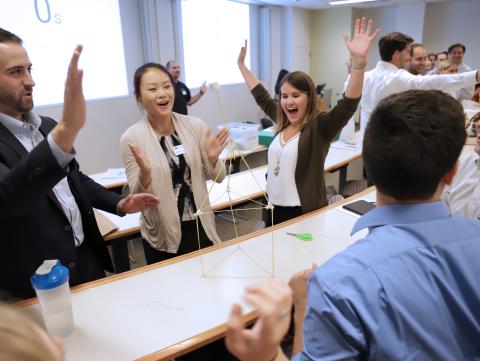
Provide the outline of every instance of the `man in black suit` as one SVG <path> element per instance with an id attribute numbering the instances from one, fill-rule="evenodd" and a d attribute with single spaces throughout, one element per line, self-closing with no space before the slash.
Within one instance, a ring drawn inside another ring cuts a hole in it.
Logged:
<path id="1" fill-rule="evenodd" d="M 148 194 L 130 195 L 124 198 L 104 188 L 82 173 L 74 157 L 74 142 L 85 121 L 85 101 L 82 89 L 82 70 L 78 70 L 78 60 L 83 47 L 77 46 L 71 61 L 65 86 L 65 96 L 62 122 L 57 123 L 50 118 L 40 117 L 33 112 L 33 88 L 35 84 L 31 75 L 31 63 L 19 37 L 0 28 L 0 258 L 0 290 L 14 297 L 25 298 L 35 295 L 28 279 L 45 259 L 58 259 L 70 269 L 70 286 L 105 277 L 104 270 L 113 271 L 112 262 L 95 220 L 92 207 L 119 214 L 132 213 L 158 204 L 158 198 Z"/>

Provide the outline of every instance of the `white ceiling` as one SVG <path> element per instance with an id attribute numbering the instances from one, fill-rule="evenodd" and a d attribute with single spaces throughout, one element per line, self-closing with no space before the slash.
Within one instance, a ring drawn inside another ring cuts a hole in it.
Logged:
<path id="1" fill-rule="evenodd" d="M 354 4 L 333 6 L 329 4 L 329 0 L 256 0 L 258 1 L 253 0 L 248 2 L 259 4 L 266 4 L 282 6 L 290 6 L 303 8 L 310 9 L 325 9 L 343 7 L 345 6 L 359 8 L 369 8 L 383 6 L 390 6 L 399 4 L 414 3 L 448 2 L 453 2 L 459 0 L 380 0 L 371 2 Z"/>

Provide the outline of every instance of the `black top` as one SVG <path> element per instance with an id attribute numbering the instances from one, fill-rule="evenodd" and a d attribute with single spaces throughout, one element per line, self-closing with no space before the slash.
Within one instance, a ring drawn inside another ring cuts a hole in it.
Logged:
<path id="1" fill-rule="evenodd" d="M 190 169 L 183 154 L 175 155 L 174 147 L 181 146 L 181 141 L 176 132 L 169 136 L 162 136 L 159 141 L 170 167 L 173 189 L 177 202 L 177 206 L 180 220 L 194 220 L 194 214 L 197 210 L 195 204 L 191 187 L 191 176 Z"/>
<path id="2" fill-rule="evenodd" d="M 181 114 L 188 115 L 187 104 L 187 102 L 191 100 L 191 95 L 190 91 L 187 86 L 183 83 L 179 81 L 178 81 L 174 84 L 175 92 L 175 100 L 173 108 L 173 112 L 179 113 Z"/>

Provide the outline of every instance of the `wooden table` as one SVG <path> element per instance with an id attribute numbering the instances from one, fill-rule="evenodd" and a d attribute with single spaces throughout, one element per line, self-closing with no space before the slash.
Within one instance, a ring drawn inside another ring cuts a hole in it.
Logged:
<path id="1" fill-rule="evenodd" d="M 127 179 L 124 168 L 113 168 L 106 171 L 89 175 L 94 181 L 102 185 L 108 189 L 117 189 L 127 185 Z M 220 157 L 221 160 L 227 162 L 232 159 L 232 174 L 239 172 L 241 156 L 245 157 L 249 155 L 268 150 L 264 145 L 258 145 L 248 150 L 235 150 L 230 153 L 228 149 L 224 149 L 221 154 Z"/>
<path id="2" fill-rule="evenodd" d="M 361 144 L 351 144 L 339 141 L 337 141 L 332 143 L 325 162 L 325 172 L 334 172 L 338 170 L 340 171 L 340 184 L 344 184 L 346 180 L 346 168 L 350 162 L 361 157 Z M 108 189 L 120 188 L 127 184 L 127 180 L 124 168 L 113 168 L 106 171 L 89 175 L 94 181 L 102 185 Z M 260 145 L 249 150 L 240 151 L 232 157 L 227 157 L 227 150 L 222 151 L 223 156 L 221 159 L 226 160 L 235 158 L 239 160 L 239 156 L 240 152 L 244 156 L 267 150 L 266 146 Z M 359 140 L 359 132 L 357 132 L 354 139 Z"/>
<path id="3" fill-rule="evenodd" d="M 181 355 L 224 336 L 225 325 L 232 303 L 240 303 L 245 286 L 257 283 L 270 276 L 258 264 L 268 268 L 274 263 L 275 276 L 286 281 L 296 272 L 310 267 L 313 261 L 320 265 L 331 257 L 366 235 L 366 229 L 350 237 L 350 230 L 359 217 L 343 210 L 340 205 L 358 198 L 374 200 L 375 191 L 371 188 L 366 191 L 341 202 L 273 227 L 218 245 L 170 260 L 141 268 L 72 288 L 72 300 L 75 322 L 75 332 L 63 340 L 67 361 L 86 360 L 167 360 Z M 40 319 L 39 307 L 35 298 L 16 304 L 19 308 L 36 319 Z M 315 240 L 307 242 L 288 236 L 285 232 L 311 232 Z M 202 264 L 210 269 L 230 252 L 235 252 L 210 273 L 208 277 L 202 276 Z M 250 307 L 243 305 L 245 311 L 244 322 L 250 322 L 257 315 Z M 257 264 L 238 250 L 238 246 L 253 257 Z"/>
<path id="4" fill-rule="evenodd" d="M 266 180 L 265 175 L 267 171 L 267 166 L 262 166 L 249 171 L 245 171 L 231 175 L 229 181 L 227 176 L 222 183 L 214 185 L 209 195 L 213 211 L 217 211 L 242 204 L 248 201 L 262 196 L 266 191 Z M 117 273 L 126 271 L 130 269 L 127 240 L 140 236 L 140 229 L 139 225 L 140 213 L 129 214 L 124 217 L 119 217 L 113 214 L 101 211 L 109 219 L 118 226 L 117 230 L 105 236 L 105 240 L 112 246 L 112 256 L 115 269 Z M 361 157 L 361 149 L 357 146 L 347 144 L 340 142 L 335 142 L 332 145 L 325 161 L 325 172 L 331 172 L 340 171 L 340 184 L 345 184 L 346 180 L 348 163 Z M 230 188 L 232 191 L 230 201 L 225 191 L 229 182 Z M 207 181 L 207 189 L 211 189 L 212 181 Z M 111 184 L 118 184 L 118 181 Z M 93 177 L 97 181 L 100 179 Z"/>

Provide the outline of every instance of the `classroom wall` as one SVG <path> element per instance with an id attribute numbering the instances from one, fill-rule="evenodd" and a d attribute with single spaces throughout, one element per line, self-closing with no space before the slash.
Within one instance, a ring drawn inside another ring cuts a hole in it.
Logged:
<path id="1" fill-rule="evenodd" d="M 397 21 L 396 6 L 390 6 L 392 7 L 387 7 L 372 9 L 357 9 L 355 12 L 355 17 L 365 17 L 372 20 L 375 28 L 380 28 L 380 32 L 377 37 L 374 41 L 375 42 L 371 48 L 369 53 L 367 69 L 369 70 L 375 67 L 377 62 L 380 58 L 378 50 L 378 40 L 383 36 L 389 33 L 394 31 L 398 31 L 396 23 Z"/>
<path id="2" fill-rule="evenodd" d="M 408 3 L 406 4 L 400 4 L 395 7 L 395 14 L 396 18 L 395 27 L 397 31 L 408 34 L 410 36 L 418 43 L 423 43 L 423 31 L 425 15 L 426 3 Z"/>
<path id="3" fill-rule="evenodd" d="M 480 0 L 460 0 L 453 2 L 414 3 L 374 8 L 367 8 L 357 9 L 345 8 L 311 11 L 311 59 L 310 73 L 317 83 L 327 83 L 327 87 L 333 87 L 333 101 L 340 97 L 347 74 L 344 63 L 348 58 L 348 53 L 341 38 L 341 33 L 349 33 L 353 30 L 354 20 L 359 17 L 365 17 L 373 20 L 375 27 L 380 27 L 381 31 L 369 52 L 367 70 L 372 69 L 380 59 L 378 52 L 378 39 L 385 34 L 395 31 L 400 31 L 412 36 L 417 41 L 423 42 L 429 51 L 437 52 L 447 47 L 454 42 L 463 42 L 467 48 L 465 63 L 476 69 L 480 68 L 480 43 L 478 39 L 478 14 L 480 14 Z"/>
<path id="4" fill-rule="evenodd" d="M 343 85 L 348 76 L 346 62 L 348 59 L 348 51 L 345 46 L 342 34 L 351 34 L 352 19 L 352 8 L 339 8 L 330 10 L 313 11 L 311 17 L 311 53 L 310 74 L 316 84 L 326 83 L 328 88 L 333 88 L 332 99 L 334 105 L 343 92 Z"/>
<path id="5" fill-rule="evenodd" d="M 291 34 L 292 40 L 291 49 L 288 50 L 292 53 L 292 60 L 291 69 L 303 71 L 308 73 L 310 72 L 311 42 L 311 11 L 304 9 L 294 8 L 292 12 L 292 22 L 294 25 L 294 29 Z"/>
<path id="6" fill-rule="evenodd" d="M 430 3 L 427 5 L 424 25 L 424 43 L 429 51 L 438 52 L 446 49 L 453 43 L 460 42 L 466 45 L 467 50 L 464 59 L 465 63 L 472 67 L 472 69 L 480 69 L 480 52 L 479 29 L 480 1 L 476 0 L 467 0 L 463 1 L 440 3 Z"/>
<path id="7" fill-rule="evenodd" d="M 480 43 L 477 39 L 476 18 L 480 11 L 480 0 L 460 0 L 455 2 L 428 3 L 417 8 L 417 13 L 412 15 L 413 10 L 406 5 L 361 9 L 344 8 L 311 11 L 292 7 L 267 6 L 269 10 L 269 33 L 270 48 L 265 50 L 270 52 L 270 67 L 262 82 L 272 92 L 278 72 L 282 67 L 291 70 L 303 70 L 309 73 L 316 83 L 324 83 L 333 88 L 333 100 L 340 98 L 347 75 L 345 63 L 349 57 L 342 38 L 342 33 L 351 34 L 355 17 L 365 16 L 374 20 L 375 26 L 381 27 L 381 35 L 398 30 L 409 32 L 405 28 L 411 20 L 424 10 L 422 39 L 428 49 L 435 51 L 445 48 L 451 43 L 458 41 L 464 42 L 467 47 L 465 62 L 475 68 L 480 67 Z M 133 94 L 131 79 L 136 68 L 147 60 L 164 62 L 173 58 L 181 58 L 175 31 L 180 25 L 177 14 L 180 0 L 120 0 L 120 5 L 130 93 Z M 143 113 L 131 95 L 127 97 L 89 101 L 87 105 L 87 123 L 76 142 L 77 158 L 86 173 L 99 172 L 111 167 L 122 167 L 119 151 L 119 138 L 126 128 L 141 118 Z M 220 96 L 224 117 L 213 92 L 207 92 L 197 104 L 189 108 L 190 114 L 204 119 L 212 129 L 226 121 L 258 121 L 263 115 L 244 84 L 234 84 L 221 87 Z M 60 119 L 62 109 L 60 105 L 38 108 L 39 113 Z M 373 68 L 378 60 L 378 49 L 376 44 L 369 53 L 367 70 Z M 252 52 L 255 59 L 251 67 L 258 77 L 258 58 L 261 54 L 262 48 Z M 153 14 L 156 22 L 153 26 L 145 21 L 145 17 Z M 158 36 L 145 39 L 143 34 L 156 30 Z M 419 36 L 419 25 L 411 29 Z M 199 90 L 194 83 L 191 89 L 194 94 Z M 155 43 L 153 48 L 149 45 L 149 41 Z"/>
<path id="8" fill-rule="evenodd" d="M 270 55 L 271 61 L 269 89 L 273 95 L 274 91 L 274 87 L 278 74 L 281 69 L 288 69 L 289 64 L 283 55 L 283 49 L 286 45 L 284 42 L 284 38 L 285 34 L 282 30 L 282 16 L 284 8 L 276 6 L 271 6 L 270 9 Z"/>
<path id="9" fill-rule="evenodd" d="M 408 4 L 372 9 L 364 9 L 355 11 L 357 15 L 372 18 L 376 24 L 381 27 L 381 36 L 393 31 L 401 31 L 413 37 L 416 42 L 421 42 L 426 46 L 428 51 L 437 52 L 447 48 L 451 44 L 455 42 L 463 42 L 467 47 L 467 52 L 465 56 L 465 62 L 475 68 L 480 67 L 480 43 L 478 39 L 478 14 L 480 14 L 480 0 L 459 0 L 452 2 L 438 2 L 422 4 Z M 369 54 L 369 65 L 373 66 L 379 58 L 377 50 Z"/>
<path id="10" fill-rule="evenodd" d="M 137 67 L 148 61 L 155 61 L 163 63 L 170 59 L 176 58 L 177 50 L 174 43 L 174 27 L 178 25 L 173 18 L 175 11 L 175 2 L 160 0 L 144 0 L 138 1 L 120 0 L 120 5 L 129 88 L 130 96 L 118 98 L 96 100 L 87 102 L 87 122 L 76 141 L 75 146 L 77 154 L 76 158 L 80 162 L 81 168 L 87 174 L 103 171 L 110 168 L 123 166 L 119 150 L 119 140 L 124 131 L 131 125 L 142 118 L 144 113 L 137 104 L 133 97 L 133 75 Z M 222 86 L 220 92 L 221 106 L 226 117 L 223 117 L 215 95 L 211 92 L 207 92 L 198 103 L 189 108 L 189 114 L 202 118 L 210 127 L 214 128 L 226 121 L 259 121 L 263 114 L 255 103 L 244 83 Z M 40 114 L 52 117 L 57 120 L 61 119 L 62 109 L 61 105 L 36 108 Z M 149 31 L 158 31 L 158 36 L 148 38 L 156 44 L 143 43 L 143 34 Z M 153 24 L 146 22 L 143 10 L 151 11 L 155 14 L 157 21 Z M 191 89 L 194 95 L 198 89 L 194 84 Z M 236 58 L 231 60 L 236 62 Z"/>
<path id="11" fill-rule="evenodd" d="M 273 94 L 275 84 L 278 74 L 281 69 L 285 69 L 289 71 L 300 70 L 308 73 L 310 69 L 310 21 L 311 11 L 293 7 L 287 7 L 269 6 L 270 12 L 270 50 L 271 64 L 270 79 L 263 79 Z"/>
<path id="12" fill-rule="evenodd" d="M 172 59 L 178 59 L 179 64 L 183 64 L 183 54 L 175 48 L 176 37 L 170 34 L 175 34 L 174 30 L 177 25 L 176 16 L 176 3 L 171 1 L 143 0 L 139 0 L 141 18 L 142 38 L 145 39 L 143 45 L 145 53 L 144 58 L 146 62 L 157 62 L 164 64 Z M 163 21 L 156 21 L 159 17 Z M 181 25 L 178 27 L 181 29 Z"/>

